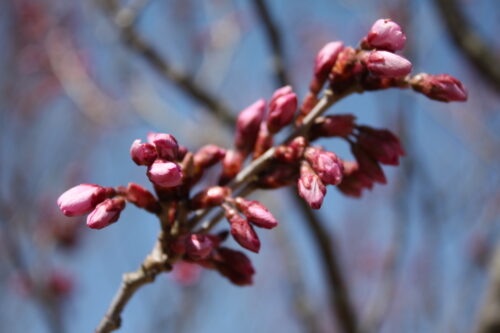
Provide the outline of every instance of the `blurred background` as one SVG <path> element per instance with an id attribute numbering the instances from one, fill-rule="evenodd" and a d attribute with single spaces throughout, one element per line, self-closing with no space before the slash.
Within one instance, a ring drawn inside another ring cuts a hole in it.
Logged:
<path id="1" fill-rule="evenodd" d="M 0 9 L 0 332 L 93 332 L 120 283 L 122 274 L 136 269 L 150 249 L 159 230 L 155 217 L 129 204 L 118 223 L 99 231 L 87 229 L 83 218 L 64 218 L 54 201 L 66 189 L 82 182 L 116 186 L 133 182 L 150 187 L 143 169 L 131 162 L 128 149 L 135 138 L 145 139 L 148 130 L 174 134 L 180 143 L 193 150 L 208 142 L 231 148 L 233 132 L 232 122 L 239 111 L 261 97 L 268 99 L 284 82 L 292 84 L 300 99 L 306 94 L 316 53 L 327 41 L 340 40 L 355 47 L 377 18 L 392 18 L 402 26 L 408 38 L 404 55 L 413 62 L 415 72 L 448 73 L 460 79 L 470 91 L 468 103 L 439 103 L 408 91 L 393 90 L 352 96 L 335 106 L 331 112 L 356 114 L 359 123 L 392 130 L 400 135 L 407 153 L 399 167 L 384 167 L 389 183 L 365 193 L 361 199 L 347 198 L 331 187 L 321 210 L 311 218 L 287 190 L 255 193 L 253 197 L 265 202 L 280 221 L 280 228 L 260 234 L 263 244 L 260 255 L 249 254 L 257 271 L 253 287 L 236 287 L 215 272 L 180 266 L 139 291 L 125 309 L 121 332 L 340 332 L 337 302 L 340 288 L 347 295 L 358 323 L 367 332 L 468 332 L 478 327 L 487 299 L 488 291 L 496 288 L 489 277 L 499 236 L 500 184 L 500 38 L 500 1 L 488 0 L 323 0 L 308 1 L 272 0 L 98 0 L 77 2 L 57 0 L 1 0 Z M 349 148 L 343 141 L 319 141 L 343 158 L 350 158 Z"/>

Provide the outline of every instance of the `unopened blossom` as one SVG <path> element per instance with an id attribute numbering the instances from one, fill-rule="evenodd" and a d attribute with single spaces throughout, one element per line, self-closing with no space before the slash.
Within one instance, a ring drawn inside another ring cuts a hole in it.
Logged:
<path id="1" fill-rule="evenodd" d="M 217 248 L 217 254 L 213 258 L 214 263 L 216 268 L 221 274 L 229 279 L 233 283 L 240 286 L 249 285 L 253 284 L 253 276 L 255 271 L 249 258 L 245 254 L 240 251 L 233 250 L 225 247 Z"/>
<path id="2" fill-rule="evenodd" d="M 324 137 L 346 137 L 350 135 L 353 131 L 355 127 L 355 121 L 356 117 L 350 114 L 340 114 L 336 115 L 331 115 L 323 117 L 318 117 L 315 121 L 311 128 L 310 133 L 310 139 L 313 140 L 317 138 Z"/>
<path id="3" fill-rule="evenodd" d="M 237 207 L 245 216 L 248 220 L 250 222 L 256 226 L 262 228 L 271 229 L 277 226 L 278 222 L 275 218 L 264 205 L 257 201 L 253 201 L 247 200 L 241 197 L 237 197 L 235 201 Z"/>
<path id="4" fill-rule="evenodd" d="M 106 197 L 110 195 L 110 190 L 98 185 L 92 184 L 81 184 L 66 191 L 58 198 L 57 203 L 64 215 L 69 216 L 78 216 L 86 214 L 92 211 L 96 205 L 106 199 Z"/>
<path id="5" fill-rule="evenodd" d="M 354 197 L 361 197 L 362 191 L 365 189 L 372 189 L 373 185 L 373 181 L 365 174 L 360 171 L 359 164 L 355 161 L 343 161 L 344 176 L 342 181 L 337 187 L 340 191 L 346 195 Z"/>
<path id="6" fill-rule="evenodd" d="M 399 165 L 399 156 L 404 156 L 404 151 L 398 138 L 393 133 L 388 130 L 382 130 L 376 129 L 366 126 L 359 126 L 358 143 L 363 150 L 380 163 L 390 165 Z"/>
<path id="7" fill-rule="evenodd" d="M 156 159 L 158 155 L 155 146 L 149 143 L 141 143 L 141 139 L 136 139 L 133 143 L 130 149 L 130 154 L 133 161 L 138 165 L 151 165 Z"/>
<path id="8" fill-rule="evenodd" d="M 447 102 L 456 101 L 463 102 L 467 100 L 468 96 L 467 90 L 459 80 L 452 76 L 447 74 L 431 75 L 423 73 L 412 78 L 410 82 L 413 89 L 423 94 L 432 99 Z"/>
<path id="9" fill-rule="evenodd" d="M 356 144 L 351 146 L 351 150 L 357 161 L 359 165 L 360 172 L 366 175 L 374 182 L 383 183 L 381 184 L 386 184 L 387 182 L 385 175 L 382 169 L 377 160 L 372 157 L 358 145 Z"/>
<path id="10" fill-rule="evenodd" d="M 127 188 L 125 190 L 127 200 L 132 203 L 136 205 L 137 207 L 142 208 L 154 213 L 159 213 L 161 209 L 160 205 L 158 201 L 153 194 L 143 187 L 137 184 L 133 183 L 129 183 Z"/>
<path id="11" fill-rule="evenodd" d="M 194 164 L 197 168 L 204 169 L 209 167 L 217 163 L 223 159 L 226 153 L 226 150 L 217 146 L 213 144 L 209 144 L 200 148 L 194 155 Z"/>
<path id="12" fill-rule="evenodd" d="M 399 25 L 390 19 L 378 19 L 373 25 L 364 41 L 368 47 L 380 49 L 390 51 L 392 52 L 400 50 L 404 48 L 406 41 L 406 37 Z"/>
<path id="13" fill-rule="evenodd" d="M 273 146 L 274 140 L 273 141 L 273 136 L 270 132 L 266 123 L 267 122 L 262 122 L 259 131 L 254 148 L 253 155 L 253 159 L 255 159 L 262 155 L 263 153 Z"/>
<path id="14" fill-rule="evenodd" d="M 121 212 L 125 207 L 125 200 L 122 198 L 114 198 L 110 199 L 107 199 L 98 205 L 96 207 L 87 217 L 87 226 L 94 229 L 101 229 L 117 221 L 119 218 Z"/>
<path id="15" fill-rule="evenodd" d="M 318 94 L 327 79 L 330 72 L 336 61 L 339 54 L 342 50 L 344 46 L 343 42 L 339 41 L 334 41 L 336 42 L 331 42 L 325 45 L 318 53 L 315 60 L 314 71 L 314 77 L 310 85 L 310 89 L 313 94 Z"/>
<path id="16" fill-rule="evenodd" d="M 294 115 L 297 109 L 297 97 L 290 86 L 285 86 L 275 91 L 271 99 L 269 106 L 269 112 L 266 120 L 268 129 L 271 133 L 275 133 L 279 131 L 284 127 L 289 124 L 293 121 Z"/>
<path id="17" fill-rule="evenodd" d="M 181 260 L 175 263 L 173 267 L 172 276 L 176 282 L 184 286 L 191 286 L 195 284 L 199 281 L 201 273 L 202 267 L 196 263 L 189 262 Z"/>
<path id="18" fill-rule="evenodd" d="M 339 184 L 342 180 L 343 169 L 342 168 L 342 161 L 332 152 L 324 151 L 324 150 L 312 147 L 308 147 L 305 151 L 304 155 L 306 159 L 320 178 L 323 184 L 335 185 Z"/>
<path id="19" fill-rule="evenodd" d="M 190 209 L 199 209 L 213 207 L 221 205 L 230 194 L 231 192 L 230 188 L 226 187 L 218 186 L 212 186 L 202 191 L 194 196 L 190 201 Z"/>
<path id="20" fill-rule="evenodd" d="M 389 78 L 390 77 L 400 77 L 408 75 L 412 69 L 412 63 L 403 57 L 393 53 L 386 51 L 373 51 L 364 57 L 365 62 L 368 69 L 371 73 L 377 76 Z"/>
<path id="21" fill-rule="evenodd" d="M 214 243 L 211 238 L 206 235 L 202 234 L 191 234 L 186 238 L 185 242 L 185 247 L 186 253 L 191 259 L 198 260 L 202 260 L 207 258 L 210 254 L 214 247 Z"/>
<path id="22" fill-rule="evenodd" d="M 301 197 L 308 203 L 310 207 L 314 209 L 318 209 L 321 207 L 324 197 L 326 193 L 326 188 L 318 175 L 316 174 L 308 163 L 304 161 L 301 165 L 300 172 L 300 177 L 298 181 L 298 192 Z"/>
<path id="23" fill-rule="evenodd" d="M 172 135 L 164 133 L 149 133 L 147 137 L 148 142 L 154 145 L 156 148 L 159 158 L 164 160 L 173 161 L 177 160 L 178 156 L 178 151 L 179 147 L 176 138 Z"/>
<path id="24" fill-rule="evenodd" d="M 181 184 L 182 180 L 182 172 L 180 167 L 178 164 L 168 161 L 156 160 L 148 169 L 147 175 L 151 182 L 161 187 L 168 188 L 177 186 Z"/>
<path id="25" fill-rule="evenodd" d="M 219 184 L 223 185 L 227 183 L 235 177 L 242 168 L 243 162 L 245 157 L 242 152 L 233 150 L 228 150 L 223 160 L 222 173 L 220 177 Z"/>
<path id="26" fill-rule="evenodd" d="M 287 163 L 294 163 L 301 159 L 303 155 L 306 145 L 307 147 L 308 141 L 302 136 L 298 136 L 292 140 L 289 144 L 277 146 L 275 152 L 274 157 L 280 161 Z"/>
<path id="27" fill-rule="evenodd" d="M 260 249 L 260 241 L 256 233 L 253 228 L 246 219 L 242 217 L 233 209 L 226 209 L 226 217 L 230 224 L 231 229 L 230 230 L 231 234 L 238 244 L 239 244 L 243 247 L 253 252 L 258 253 Z"/>
<path id="28" fill-rule="evenodd" d="M 253 149 L 261 123 L 265 115 L 266 103 L 264 99 L 260 99 L 239 113 L 236 125 L 235 145 L 238 150 L 244 152 L 249 152 Z"/>

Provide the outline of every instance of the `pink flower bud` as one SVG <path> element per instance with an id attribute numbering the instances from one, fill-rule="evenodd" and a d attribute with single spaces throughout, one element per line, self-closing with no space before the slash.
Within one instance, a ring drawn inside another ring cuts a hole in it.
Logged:
<path id="1" fill-rule="evenodd" d="M 305 148 L 308 144 L 308 142 L 303 136 L 299 136 L 294 139 L 287 145 L 281 145 L 276 148 L 275 154 L 275 158 L 282 162 L 289 163 L 294 163 L 301 159 L 303 155 Z"/>
<path id="2" fill-rule="evenodd" d="M 404 151 L 398 138 L 391 132 L 387 130 L 379 130 L 365 126 L 359 126 L 358 143 L 363 150 L 380 163 L 390 165 L 399 165 L 399 156 L 404 156 Z"/>
<path id="3" fill-rule="evenodd" d="M 190 209 L 197 209 L 213 207 L 221 205 L 225 200 L 231 193 L 230 188 L 218 186 L 214 186 L 202 191 L 193 197 L 190 201 Z"/>
<path id="4" fill-rule="evenodd" d="M 161 211 L 161 207 L 158 201 L 151 192 L 135 183 L 129 183 L 126 192 L 126 197 L 128 201 L 136 205 L 137 207 L 145 209 L 151 212 L 156 214 Z"/>
<path id="5" fill-rule="evenodd" d="M 191 259 L 196 260 L 202 260 L 208 258 L 210 254 L 214 247 L 214 243 L 212 242 L 211 238 L 206 235 L 200 234 L 191 234 L 186 240 L 186 253 Z"/>
<path id="6" fill-rule="evenodd" d="M 325 45 L 318 53 L 315 60 L 314 73 L 314 77 L 309 89 L 315 94 L 319 93 L 336 61 L 339 54 L 342 50 L 344 46 L 343 42 L 339 41 L 331 42 Z"/>
<path id="7" fill-rule="evenodd" d="M 355 125 L 355 121 L 356 117 L 352 115 L 348 114 L 342 115 L 330 115 L 325 117 L 321 117 L 317 118 L 310 131 L 310 139 L 313 140 L 320 137 L 346 137 L 350 135 L 354 129 Z"/>
<path id="8" fill-rule="evenodd" d="M 149 143 L 153 144 L 156 148 L 159 158 L 171 161 L 177 160 L 178 156 L 178 149 L 179 149 L 177 141 L 173 135 L 162 133 L 149 133 L 147 138 Z"/>
<path id="9" fill-rule="evenodd" d="M 381 49 L 393 52 L 404 48 L 406 40 L 406 37 L 401 28 L 398 24 L 389 19 L 378 19 L 371 28 L 365 40 L 368 45 L 368 47 L 373 48 Z"/>
<path id="10" fill-rule="evenodd" d="M 361 197 L 362 190 L 366 188 L 370 189 L 373 187 L 373 183 L 371 179 L 366 175 L 362 173 L 359 169 L 359 165 L 357 162 L 349 161 L 343 161 L 344 171 L 344 177 L 341 184 L 340 183 L 337 187 L 340 191 L 346 195 L 354 197 Z"/>
<path id="11" fill-rule="evenodd" d="M 264 205 L 257 201 L 252 201 L 246 200 L 239 196 L 236 200 L 236 205 L 238 209 L 245 215 L 249 222 L 253 223 L 255 226 L 268 229 L 272 229 L 278 225 L 278 221 L 274 217 Z"/>
<path id="12" fill-rule="evenodd" d="M 456 101 L 462 102 L 467 100 L 468 96 L 467 90 L 459 80 L 452 76 L 447 74 L 431 75 L 424 73 L 417 75 L 411 79 L 411 85 L 413 89 L 427 96 L 427 97 L 435 100 L 447 102 Z"/>
<path id="13" fill-rule="evenodd" d="M 408 60 L 403 57 L 387 51 L 373 51 L 364 57 L 368 70 L 373 74 L 377 76 L 384 77 L 398 77 L 405 76 L 411 72 L 412 68 L 412 64 Z"/>
<path id="14" fill-rule="evenodd" d="M 370 178 L 374 182 L 383 183 L 381 184 L 386 184 L 387 182 L 385 175 L 381 167 L 378 162 L 369 155 L 358 145 L 352 145 L 351 148 L 352 152 L 356 159 L 359 165 L 360 172 L 364 174 Z"/>
<path id="15" fill-rule="evenodd" d="M 242 217 L 233 209 L 226 209 L 226 217 L 230 224 L 231 228 L 230 232 L 234 239 L 243 247 L 253 252 L 258 253 L 260 249 L 260 241 L 257 234 L 247 220 Z"/>
<path id="16" fill-rule="evenodd" d="M 185 261 L 177 261 L 173 267 L 172 276 L 177 283 L 184 286 L 191 286 L 195 284 L 199 281 L 202 269 L 198 264 L 193 263 Z"/>
<path id="17" fill-rule="evenodd" d="M 217 255 L 213 258 L 216 269 L 233 283 L 241 286 L 246 285 L 250 285 L 253 283 L 252 279 L 255 271 L 249 258 L 244 253 L 227 248 L 222 247 L 217 250 Z"/>
<path id="18" fill-rule="evenodd" d="M 149 143 L 141 143 L 141 139 L 136 139 L 133 143 L 130 149 L 130 154 L 134 162 L 138 165 L 150 165 L 156 160 L 157 156 L 157 152 L 155 146 Z"/>
<path id="19" fill-rule="evenodd" d="M 87 226 L 93 229 L 101 229 L 117 221 L 119 217 L 121 212 L 125 207 L 125 200 L 122 198 L 115 198 L 111 199 L 107 199 L 98 205 L 96 207 L 87 217 Z"/>
<path id="20" fill-rule="evenodd" d="M 57 203 L 64 215 L 69 216 L 79 216 L 90 212 L 94 209 L 96 205 L 105 200 L 108 195 L 108 191 L 104 187 L 93 184 L 81 184 L 66 191 L 58 198 Z"/>
<path id="21" fill-rule="evenodd" d="M 242 167 L 245 156 L 241 152 L 232 150 L 228 150 L 224 158 L 223 163 L 223 168 L 222 173 L 220 177 L 219 184 L 223 185 L 227 183 L 235 177 L 241 169 Z"/>
<path id="22" fill-rule="evenodd" d="M 223 149 L 213 144 L 209 144 L 204 146 L 197 151 L 194 156 L 194 164 L 197 168 L 204 169 L 209 167 L 217 163 L 223 159 L 226 153 L 227 152 Z"/>
<path id="23" fill-rule="evenodd" d="M 301 165 L 300 172 L 300 177 L 298 181 L 298 192 L 301 197 L 309 204 L 311 208 L 315 209 L 319 209 L 321 207 L 324 197 L 326 193 L 326 188 L 319 177 L 312 169 L 308 163 L 304 161 Z"/>
<path id="24" fill-rule="evenodd" d="M 343 169 L 342 165 L 342 161 L 332 152 L 324 151 L 320 149 L 312 147 L 308 147 L 305 151 L 304 155 L 306 159 L 310 164 L 323 183 L 324 184 L 334 185 L 338 185 L 342 180 Z"/>
<path id="25" fill-rule="evenodd" d="M 147 174 L 151 182 L 158 186 L 166 188 L 174 187 L 180 185 L 182 182 L 182 171 L 179 165 L 175 163 L 166 161 L 156 160 L 149 168 Z"/>
<path id="26" fill-rule="evenodd" d="M 254 148 L 253 155 L 253 159 L 255 159 L 262 155 L 263 153 L 273 146 L 273 135 L 269 132 L 267 124 L 264 122 L 262 122 L 260 128 L 256 141 Z"/>
<path id="27" fill-rule="evenodd" d="M 238 117 L 236 126 L 237 126 L 235 138 L 235 145 L 238 150 L 244 152 L 248 152 L 252 150 L 254 146 L 260 126 L 265 114 L 266 103 L 264 99 L 260 99 L 242 111 L 240 113 Z"/>
<path id="28" fill-rule="evenodd" d="M 294 115 L 297 109 L 297 97 L 290 86 L 285 86 L 275 91 L 271 99 L 269 107 L 269 113 L 267 119 L 267 124 L 268 128 L 271 133 L 275 133 L 282 129 L 285 126 L 289 124 L 293 121 Z"/>

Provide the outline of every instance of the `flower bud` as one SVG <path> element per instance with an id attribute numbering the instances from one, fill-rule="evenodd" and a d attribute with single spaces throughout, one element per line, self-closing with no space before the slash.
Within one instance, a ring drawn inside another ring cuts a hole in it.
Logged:
<path id="1" fill-rule="evenodd" d="M 459 80 L 452 76 L 447 74 L 432 75 L 421 73 L 412 78 L 410 82 L 413 89 L 427 96 L 428 98 L 440 101 L 447 102 L 456 101 L 463 102 L 467 100 L 468 96 L 467 90 Z"/>
<path id="2" fill-rule="evenodd" d="M 156 160 L 148 169 L 147 175 L 151 182 L 158 186 L 166 188 L 174 187 L 180 185 L 182 182 L 182 171 L 179 165 L 175 163 L 166 161 Z"/>
<path id="3" fill-rule="evenodd" d="M 253 159 L 255 159 L 259 157 L 266 151 L 273 146 L 273 136 L 269 131 L 267 124 L 264 122 L 262 122 L 260 128 L 256 141 L 254 148 L 253 155 Z"/>
<path id="4" fill-rule="evenodd" d="M 401 28 L 398 24 L 393 21 L 389 19 L 379 19 L 374 23 L 369 32 L 367 36 L 363 42 L 369 48 L 375 48 L 389 51 L 393 52 L 404 48 L 406 40 L 406 37 Z"/>
<path id="5" fill-rule="evenodd" d="M 145 209 L 153 213 L 157 214 L 161 211 L 161 207 L 157 199 L 153 195 L 153 194 L 146 189 L 134 183 L 129 183 L 126 192 L 126 197 L 128 201 L 136 205 L 137 207 Z"/>
<path id="6" fill-rule="evenodd" d="M 157 152 L 155 146 L 149 143 L 141 143 L 141 139 L 136 139 L 133 143 L 130 149 L 130 154 L 133 161 L 138 165 L 150 165 L 156 160 L 157 156 Z"/>
<path id="7" fill-rule="evenodd" d="M 327 79 L 330 72 L 336 61 L 339 54 L 342 50 L 344 46 L 343 42 L 339 41 L 331 42 L 325 45 L 318 53 L 315 60 L 314 73 L 314 77 L 310 85 L 310 89 L 313 94 L 318 94 Z"/>
<path id="8" fill-rule="evenodd" d="M 249 258 L 242 252 L 223 247 L 217 249 L 217 254 L 213 258 L 216 269 L 233 283 L 241 286 L 246 285 L 250 285 L 253 283 L 252 279 L 255 271 Z"/>
<path id="9" fill-rule="evenodd" d="M 297 96 L 292 90 L 291 86 L 285 86 L 275 91 L 271 99 L 269 107 L 269 113 L 267 119 L 267 127 L 271 133 L 275 133 L 279 131 L 284 127 L 289 124 L 293 121 L 294 115 L 297 109 Z"/>
<path id="10" fill-rule="evenodd" d="M 190 209 L 199 209 L 213 207 L 221 205 L 225 200 L 231 193 L 230 188 L 226 187 L 217 186 L 213 186 L 206 189 L 202 191 L 193 197 L 190 201 Z"/>
<path id="11" fill-rule="evenodd" d="M 351 150 L 357 161 L 359 165 L 360 172 L 364 174 L 370 178 L 374 182 L 383 183 L 381 184 L 386 184 L 387 182 L 385 175 L 381 167 L 378 162 L 365 152 L 359 145 L 356 144 L 351 146 Z"/>
<path id="12" fill-rule="evenodd" d="M 169 161 L 173 161 L 177 160 L 178 156 L 178 149 L 179 149 L 177 141 L 174 136 L 164 133 L 149 133 L 147 137 L 149 143 L 155 145 L 158 155 L 159 159 L 164 159 Z"/>
<path id="13" fill-rule="evenodd" d="M 301 165 L 300 172 L 300 177 L 298 181 L 298 192 L 301 197 L 309 204 L 311 208 L 315 209 L 319 209 L 321 207 L 324 197 L 326 193 L 326 188 L 319 177 L 312 169 L 308 163 L 304 161 Z"/>
<path id="14" fill-rule="evenodd" d="M 341 160 L 332 152 L 324 151 L 320 149 L 312 147 L 306 148 L 304 156 L 324 184 L 334 185 L 338 185 L 342 180 L 343 169 Z"/>
<path id="15" fill-rule="evenodd" d="M 107 199 L 98 205 L 96 207 L 87 217 L 87 226 L 93 229 L 101 229 L 117 221 L 119 217 L 121 212 L 125 207 L 125 200 L 122 198 L 115 198 L 111 199 Z"/>
<path id="16" fill-rule="evenodd" d="M 302 136 L 298 136 L 291 141 L 288 145 L 281 145 L 277 147 L 275 152 L 274 157 L 280 161 L 287 163 L 294 163 L 301 159 L 303 155 L 305 148 L 308 144 L 308 141 Z"/>
<path id="17" fill-rule="evenodd" d="M 380 163 L 390 165 L 399 165 L 399 156 L 404 156 L 404 151 L 398 138 L 391 132 L 387 130 L 379 130 L 365 126 L 359 126 L 358 143 L 363 150 Z"/>
<path id="18" fill-rule="evenodd" d="M 275 228 L 278 224 L 278 221 L 274 217 L 264 205 L 257 201 L 252 201 L 246 200 L 242 197 L 238 197 L 235 202 L 238 209 L 245 215 L 249 222 L 253 224 L 258 227 L 269 229 Z"/>
<path id="19" fill-rule="evenodd" d="M 260 99 L 242 111 L 240 113 L 238 117 L 236 126 L 237 126 L 235 137 L 235 145 L 238 150 L 246 153 L 252 151 L 255 143 L 260 126 L 265 114 L 266 103 L 264 99 Z"/>
<path id="20" fill-rule="evenodd" d="M 223 163 L 222 173 L 220 177 L 219 184 L 222 185 L 226 184 L 236 176 L 242 167 L 245 156 L 241 152 L 232 150 L 228 150 L 224 158 Z"/>
<path id="21" fill-rule="evenodd" d="M 193 263 L 185 261 L 180 260 L 175 263 L 173 267 L 172 276 L 175 281 L 181 285 L 186 286 L 191 286 L 195 284 L 199 281 L 201 273 L 202 267 L 197 263 Z"/>
<path id="22" fill-rule="evenodd" d="M 311 128 L 310 133 L 310 139 L 313 140 L 322 137 L 346 137 L 350 135 L 353 131 L 355 127 L 355 121 L 356 117 L 350 114 L 346 114 L 340 115 L 331 115 L 317 118 Z"/>
<path id="23" fill-rule="evenodd" d="M 405 76 L 411 72 L 412 68 L 412 64 L 408 60 L 403 57 L 387 51 L 373 51 L 364 57 L 368 70 L 373 74 L 377 76 L 384 77 L 398 77 Z"/>
<path id="24" fill-rule="evenodd" d="M 243 247 L 253 252 L 258 253 L 260 249 L 260 241 L 257 234 L 247 220 L 242 217 L 233 209 L 226 209 L 226 217 L 230 224 L 231 228 L 230 232 L 234 239 L 238 243 Z"/>
<path id="25" fill-rule="evenodd" d="M 101 186 L 93 184 L 81 184 L 66 191 L 58 198 L 57 203 L 64 215 L 69 216 L 79 216 L 90 212 L 109 195 L 109 191 L 105 188 Z"/>
<path id="26" fill-rule="evenodd" d="M 185 249 L 186 249 L 186 253 L 191 259 L 198 260 L 202 260 L 207 258 L 210 254 L 214 247 L 214 243 L 212 242 L 211 238 L 206 235 L 200 234 L 192 234 L 187 237 Z"/>
<path id="27" fill-rule="evenodd" d="M 212 144 L 208 144 L 199 149 L 194 155 L 194 164 L 197 168 L 204 169 L 214 165 L 223 159 L 226 153 L 224 149 Z"/>

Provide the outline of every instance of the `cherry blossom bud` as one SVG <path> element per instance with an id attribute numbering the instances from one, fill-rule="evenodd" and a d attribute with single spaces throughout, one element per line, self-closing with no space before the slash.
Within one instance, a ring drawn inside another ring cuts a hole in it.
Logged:
<path id="1" fill-rule="evenodd" d="M 373 51 L 364 57 L 368 70 L 373 74 L 377 76 L 384 77 L 398 77 L 405 76 L 411 72 L 412 68 L 412 64 L 408 60 L 403 57 L 387 51 Z"/>
<path id="2" fill-rule="evenodd" d="M 300 172 L 300 177 L 298 181 L 298 192 L 301 197 L 309 204 L 311 208 L 315 209 L 319 209 L 321 207 L 324 197 L 326 193 L 326 188 L 319 177 L 312 169 L 308 163 L 304 161 L 301 165 Z"/>
<path id="3" fill-rule="evenodd" d="M 267 119 L 267 126 L 270 132 L 275 133 L 279 131 L 284 127 L 289 124 L 293 121 L 294 115 L 297 109 L 297 96 L 292 90 L 291 86 L 285 86 L 275 91 L 271 99 L 269 106 L 269 113 Z"/>
<path id="4" fill-rule="evenodd" d="M 358 145 L 352 145 L 351 148 L 352 152 L 356 159 L 359 164 L 360 172 L 366 175 L 374 182 L 385 184 L 387 183 L 387 181 L 384 173 L 378 162 L 369 155 Z"/>
<path id="5" fill-rule="evenodd" d="M 346 137 L 350 135 L 353 131 L 355 127 L 355 121 L 356 117 L 350 114 L 346 114 L 340 115 L 330 115 L 325 117 L 321 117 L 317 118 L 310 131 L 310 139 L 312 140 L 316 139 L 320 137 Z"/>
<path id="6" fill-rule="evenodd" d="M 336 61 L 339 54 L 342 50 L 344 46 L 343 42 L 339 41 L 331 42 L 325 45 L 318 53 L 315 60 L 314 73 L 314 77 L 310 85 L 310 89 L 313 94 L 318 94 L 327 79 L 330 72 Z"/>
<path id="7" fill-rule="evenodd" d="M 224 158 L 223 163 L 223 168 L 222 173 L 220 177 L 219 184 L 222 185 L 226 184 L 236 176 L 242 167 L 245 156 L 241 152 L 232 150 L 228 150 Z"/>
<path id="8" fill-rule="evenodd" d="M 190 201 L 190 209 L 199 209 L 213 207 L 221 205 L 225 200 L 231 193 L 230 188 L 226 187 L 217 186 L 213 186 L 206 189 L 194 196 Z"/>
<path id="9" fill-rule="evenodd" d="M 390 165 L 399 165 L 399 156 L 404 156 L 404 151 L 398 138 L 391 132 L 387 130 L 379 130 L 364 126 L 359 126 L 358 128 L 360 132 L 358 136 L 358 143 L 363 150 L 380 163 Z"/>
<path id="10" fill-rule="evenodd" d="M 393 21 L 389 19 L 378 19 L 371 28 L 364 42 L 367 44 L 368 48 L 375 48 L 389 51 L 393 52 L 404 48 L 406 40 L 406 37 L 401 28 L 398 24 Z"/>
<path id="11" fill-rule="evenodd" d="M 256 141 L 253 153 L 253 159 L 255 159 L 262 155 L 263 153 L 273 146 L 273 137 L 271 133 L 269 132 L 267 124 L 264 122 L 262 122 L 260 128 Z"/>
<path id="12" fill-rule="evenodd" d="M 130 149 L 130 154 L 134 162 L 138 165 L 150 165 L 156 160 L 157 156 L 157 152 L 155 146 L 149 143 L 141 143 L 141 139 L 136 139 L 133 143 Z"/>
<path id="13" fill-rule="evenodd" d="M 178 149 L 179 149 L 177 141 L 174 136 L 164 133 L 149 133 L 147 137 L 149 143 L 153 144 L 156 148 L 159 158 L 171 161 L 177 160 L 178 156 Z"/>
<path id="14" fill-rule="evenodd" d="M 202 269 L 198 264 L 193 263 L 185 261 L 177 261 L 173 267 L 172 276 L 176 282 L 184 286 L 191 286 L 195 284 L 199 281 Z"/>
<path id="15" fill-rule="evenodd" d="M 318 102 L 318 97 L 317 99 L 316 93 L 308 92 L 303 101 L 300 109 L 300 113 L 296 119 L 295 123 L 298 128 L 301 125 L 303 120 L 306 115 L 310 113 L 310 112 Z"/>
<path id="16" fill-rule="evenodd" d="M 90 212 L 110 194 L 108 190 L 101 186 L 93 184 L 81 184 L 66 191 L 58 198 L 57 203 L 64 215 L 69 216 L 79 216 Z"/>
<path id="17" fill-rule="evenodd" d="M 235 202 L 238 209 L 245 215 L 249 222 L 253 223 L 255 226 L 268 229 L 272 229 L 278 225 L 278 221 L 274 217 L 264 205 L 257 201 L 252 201 L 246 200 L 242 197 L 238 197 Z"/>
<path id="18" fill-rule="evenodd" d="M 107 199 L 98 205 L 96 207 L 87 217 L 87 226 L 93 229 L 101 229 L 117 221 L 119 218 L 121 212 L 125 207 L 126 204 L 124 198 L 115 198 L 111 199 Z"/>
<path id="19" fill-rule="evenodd" d="M 467 100 L 468 96 L 467 90 L 459 80 L 452 76 L 447 74 L 432 75 L 421 73 L 412 78 L 410 82 L 413 89 L 427 96 L 428 98 L 440 101 L 447 102 L 456 101 L 463 102 Z"/>
<path id="20" fill-rule="evenodd" d="M 240 113 L 238 117 L 236 126 L 237 126 L 235 138 L 235 145 L 238 150 L 244 152 L 248 152 L 252 150 L 254 146 L 260 126 L 265 114 L 266 103 L 264 99 L 260 99 L 242 111 Z"/>
<path id="21" fill-rule="evenodd" d="M 129 183 L 126 192 L 126 197 L 128 201 L 134 204 L 138 207 L 146 210 L 156 214 L 161 211 L 161 207 L 157 199 L 153 195 L 153 194 L 146 189 L 134 183 Z"/>
<path id="22" fill-rule="evenodd" d="M 298 178 L 298 169 L 295 164 L 283 163 L 275 163 L 272 168 L 268 169 L 264 173 L 260 175 L 255 184 L 260 188 L 269 189 L 274 189 L 290 185 Z"/>
<path id="23" fill-rule="evenodd" d="M 364 174 L 360 171 L 358 163 L 354 161 L 343 161 L 344 175 L 342 182 L 337 187 L 340 191 L 346 195 L 354 197 L 361 197 L 362 190 L 366 188 L 371 189 L 373 186 L 373 182 L 368 176 Z"/>
<path id="24" fill-rule="evenodd" d="M 224 149 L 212 144 L 208 144 L 199 149 L 194 155 L 194 164 L 197 168 L 204 169 L 209 167 L 217 163 L 223 159 L 226 153 Z"/>
<path id="25" fill-rule="evenodd" d="M 294 163 L 301 159 L 308 142 L 303 136 L 299 136 L 294 139 L 287 145 L 281 145 L 276 148 L 275 154 L 275 158 L 282 162 L 289 163 Z"/>
<path id="26" fill-rule="evenodd" d="M 234 239 L 243 247 L 253 252 L 258 253 L 260 249 L 260 241 L 257 234 L 247 220 L 242 217 L 233 209 L 226 209 L 226 217 L 230 224 L 231 228 L 230 232 Z"/>
<path id="27" fill-rule="evenodd" d="M 191 234 L 186 240 L 186 253 L 191 259 L 198 260 L 202 260 L 207 258 L 210 254 L 214 247 L 214 243 L 209 236 L 201 234 Z"/>
<path id="28" fill-rule="evenodd" d="M 182 171 L 179 165 L 175 163 L 166 161 L 156 160 L 149 168 L 147 174 L 151 182 L 158 186 L 166 188 L 174 187 L 180 185 L 182 181 Z"/>
<path id="29" fill-rule="evenodd" d="M 213 259 L 217 269 L 221 274 L 227 278 L 233 283 L 240 286 L 249 285 L 253 284 L 253 276 L 255 271 L 249 258 L 242 252 L 223 247 L 222 247 L 217 250 L 217 255 Z"/>
<path id="30" fill-rule="evenodd" d="M 312 147 L 310 147 L 305 150 L 304 156 L 324 184 L 334 185 L 338 185 L 342 180 L 343 169 L 342 162 L 333 152 L 324 151 L 320 149 Z"/>

